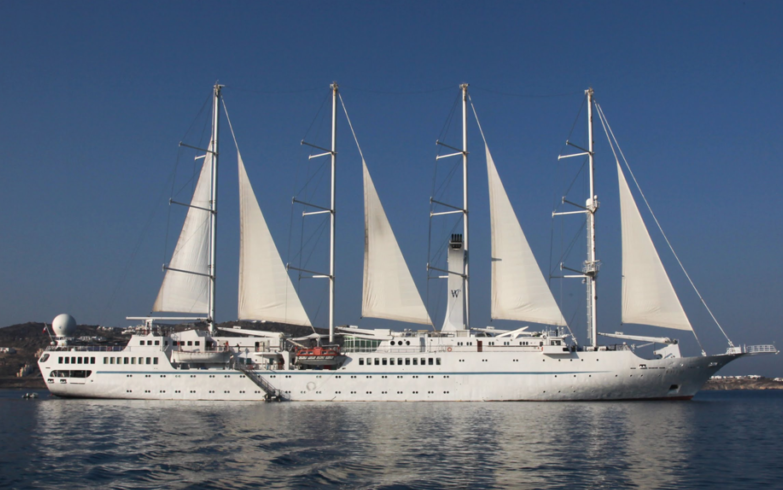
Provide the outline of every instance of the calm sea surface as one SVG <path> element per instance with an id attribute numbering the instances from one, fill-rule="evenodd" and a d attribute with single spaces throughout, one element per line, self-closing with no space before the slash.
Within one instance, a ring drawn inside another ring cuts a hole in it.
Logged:
<path id="1" fill-rule="evenodd" d="M 0 391 L 0 487 L 7 488 L 292 488 L 324 486 L 358 488 L 618 488 L 783 488 L 783 392 L 702 392 L 691 402 L 516 403 L 333 403 L 159 402 L 56 399 L 41 391 L 39 400 L 21 400 L 23 391 Z"/>

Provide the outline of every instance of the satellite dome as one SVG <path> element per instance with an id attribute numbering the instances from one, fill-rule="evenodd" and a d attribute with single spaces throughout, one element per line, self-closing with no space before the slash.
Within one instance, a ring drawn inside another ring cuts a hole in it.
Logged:
<path id="1" fill-rule="evenodd" d="M 75 332 L 77 324 L 75 318 L 68 314 L 59 314 L 52 322 L 52 328 L 56 336 L 63 337 L 67 337 L 72 336 Z"/>

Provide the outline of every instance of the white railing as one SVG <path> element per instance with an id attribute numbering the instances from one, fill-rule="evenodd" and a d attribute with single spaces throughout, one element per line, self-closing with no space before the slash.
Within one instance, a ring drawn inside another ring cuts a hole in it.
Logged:
<path id="1" fill-rule="evenodd" d="M 771 353 L 777 354 L 779 352 L 774 345 L 754 345 L 750 346 L 746 346 L 746 352 L 750 354 Z"/>

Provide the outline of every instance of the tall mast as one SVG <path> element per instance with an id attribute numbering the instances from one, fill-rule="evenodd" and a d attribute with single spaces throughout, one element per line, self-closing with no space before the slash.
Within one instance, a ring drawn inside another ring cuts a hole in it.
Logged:
<path id="1" fill-rule="evenodd" d="M 329 295 L 329 343 L 334 343 L 334 317 L 335 295 L 335 238 L 336 216 L 336 155 L 337 106 L 338 96 L 338 85 L 333 82 L 330 86 L 333 92 L 332 103 L 332 122 L 331 145 L 331 188 L 330 221 L 330 263 L 329 278 L 330 282 Z"/>
<path id="2" fill-rule="evenodd" d="M 212 143 L 212 173 L 212 182 L 210 198 L 210 220 L 211 238 L 209 272 L 209 312 L 208 321 L 212 333 L 216 333 L 215 322 L 216 284 L 216 243 L 217 209 L 218 161 L 218 147 L 219 101 L 222 86 L 215 83 L 213 100 Z"/>
<path id="3" fill-rule="evenodd" d="M 590 196 L 586 202 L 588 224 L 587 228 L 588 238 L 588 254 L 584 269 L 588 299 L 588 309 L 587 316 L 588 336 L 592 346 L 597 348 L 597 276 L 600 262 L 596 259 L 596 240 L 595 215 L 600 204 L 595 193 L 594 169 L 593 114 L 592 116 L 594 90 L 590 87 L 586 92 L 587 97 L 588 133 L 589 181 Z"/>
<path id="4" fill-rule="evenodd" d="M 463 211 L 463 238 L 464 254 L 465 258 L 464 263 L 465 301 L 465 323 L 468 330 L 470 329 L 469 298 L 469 260 L 468 219 L 469 215 L 468 210 L 468 150 L 467 127 L 467 94 L 468 84 L 461 84 L 462 96 L 463 130 L 462 128 L 463 144 Z"/>

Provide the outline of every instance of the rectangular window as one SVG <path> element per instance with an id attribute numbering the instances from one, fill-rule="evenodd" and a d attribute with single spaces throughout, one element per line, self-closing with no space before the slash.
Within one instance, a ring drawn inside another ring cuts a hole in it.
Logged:
<path id="1" fill-rule="evenodd" d="M 383 366 L 387 365 L 387 358 L 382 358 L 382 365 L 385 365 Z"/>
<path id="2" fill-rule="evenodd" d="M 413 358 L 413 365 L 418 365 L 418 358 Z"/>
<path id="3" fill-rule="evenodd" d="M 95 357 L 91 357 L 90 360 L 90 364 L 95 364 Z"/>
<path id="4" fill-rule="evenodd" d="M 107 364 L 108 363 L 108 359 L 107 357 L 103 357 L 103 364 Z"/>
<path id="5" fill-rule="evenodd" d="M 421 365 L 426 365 L 426 358 L 421 358 Z"/>
<path id="6" fill-rule="evenodd" d="M 152 359 L 154 360 L 154 363 L 153 364 L 157 365 L 158 363 L 158 358 L 156 357 Z"/>
<path id="7" fill-rule="evenodd" d="M 65 364 L 69 364 L 70 363 L 70 359 L 69 357 L 65 357 Z"/>
<path id="8" fill-rule="evenodd" d="M 82 357 L 78 357 L 77 359 L 77 363 L 80 364 L 82 364 Z"/>
<path id="9" fill-rule="evenodd" d="M 71 364 L 75 364 L 76 362 L 76 357 L 71 357 Z"/>
<path id="10" fill-rule="evenodd" d="M 396 364 L 395 363 L 394 360 L 395 362 L 394 358 L 390 358 L 389 360 L 389 364 L 392 365 Z"/>
<path id="11" fill-rule="evenodd" d="M 379 364 L 380 366 L 380 359 L 378 358 L 374 358 L 374 365 L 378 366 Z"/>
<path id="12" fill-rule="evenodd" d="M 147 365 L 151 364 L 151 359 L 152 358 L 148 357 L 146 359 L 146 364 L 149 364 Z"/>
<path id="13" fill-rule="evenodd" d="M 108 358 L 110 359 L 110 364 L 114 364 L 115 362 L 115 358 L 113 357 Z"/>
<path id="14" fill-rule="evenodd" d="M 140 343 L 140 345 L 143 345 L 141 346 L 145 345 L 145 341 L 143 340 L 141 340 Z"/>
<path id="15" fill-rule="evenodd" d="M 200 341 L 195 341 L 194 345 L 197 346 L 201 345 L 200 344 Z"/>
<path id="16" fill-rule="evenodd" d="M 127 357 L 125 357 L 123 363 L 124 364 L 129 364 L 129 358 Z"/>
<path id="17" fill-rule="evenodd" d="M 187 345 L 190 346 L 192 346 L 192 341 L 187 341 Z"/>
<path id="18" fill-rule="evenodd" d="M 129 360 L 131 360 L 131 364 L 135 365 L 136 363 L 136 359 L 137 358 L 133 357 Z"/>
<path id="19" fill-rule="evenodd" d="M 63 363 L 63 357 L 58 357 L 58 363 L 61 364 Z"/>
<path id="20" fill-rule="evenodd" d="M 405 358 L 405 365 L 410 365 L 410 358 Z"/>
<path id="21" fill-rule="evenodd" d="M 441 358 L 436 358 L 436 365 L 441 365 Z"/>
<path id="22" fill-rule="evenodd" d="M 154 345 L 158 346 L 160 345 L 160 341 L 159 340 L 155 340 L 154 343 Z"/>
<path id="23" fill-rule="evenodd" d="M 428 366 L 429 365 L 433 365 L 433 358 L 429 358 Z"/>
<path id="24" fill-rule="evenodd" d="M 398 358 L 397 360 L 397 364 L 400 365 L 404 364 L 403 363 L 403 359 L 402 358 Z"/>
<path id="25" fill-rule="evenodd" d="M 362 366 L 364 365 L 364 358 L 359 358 L 359 365 Z"/>

